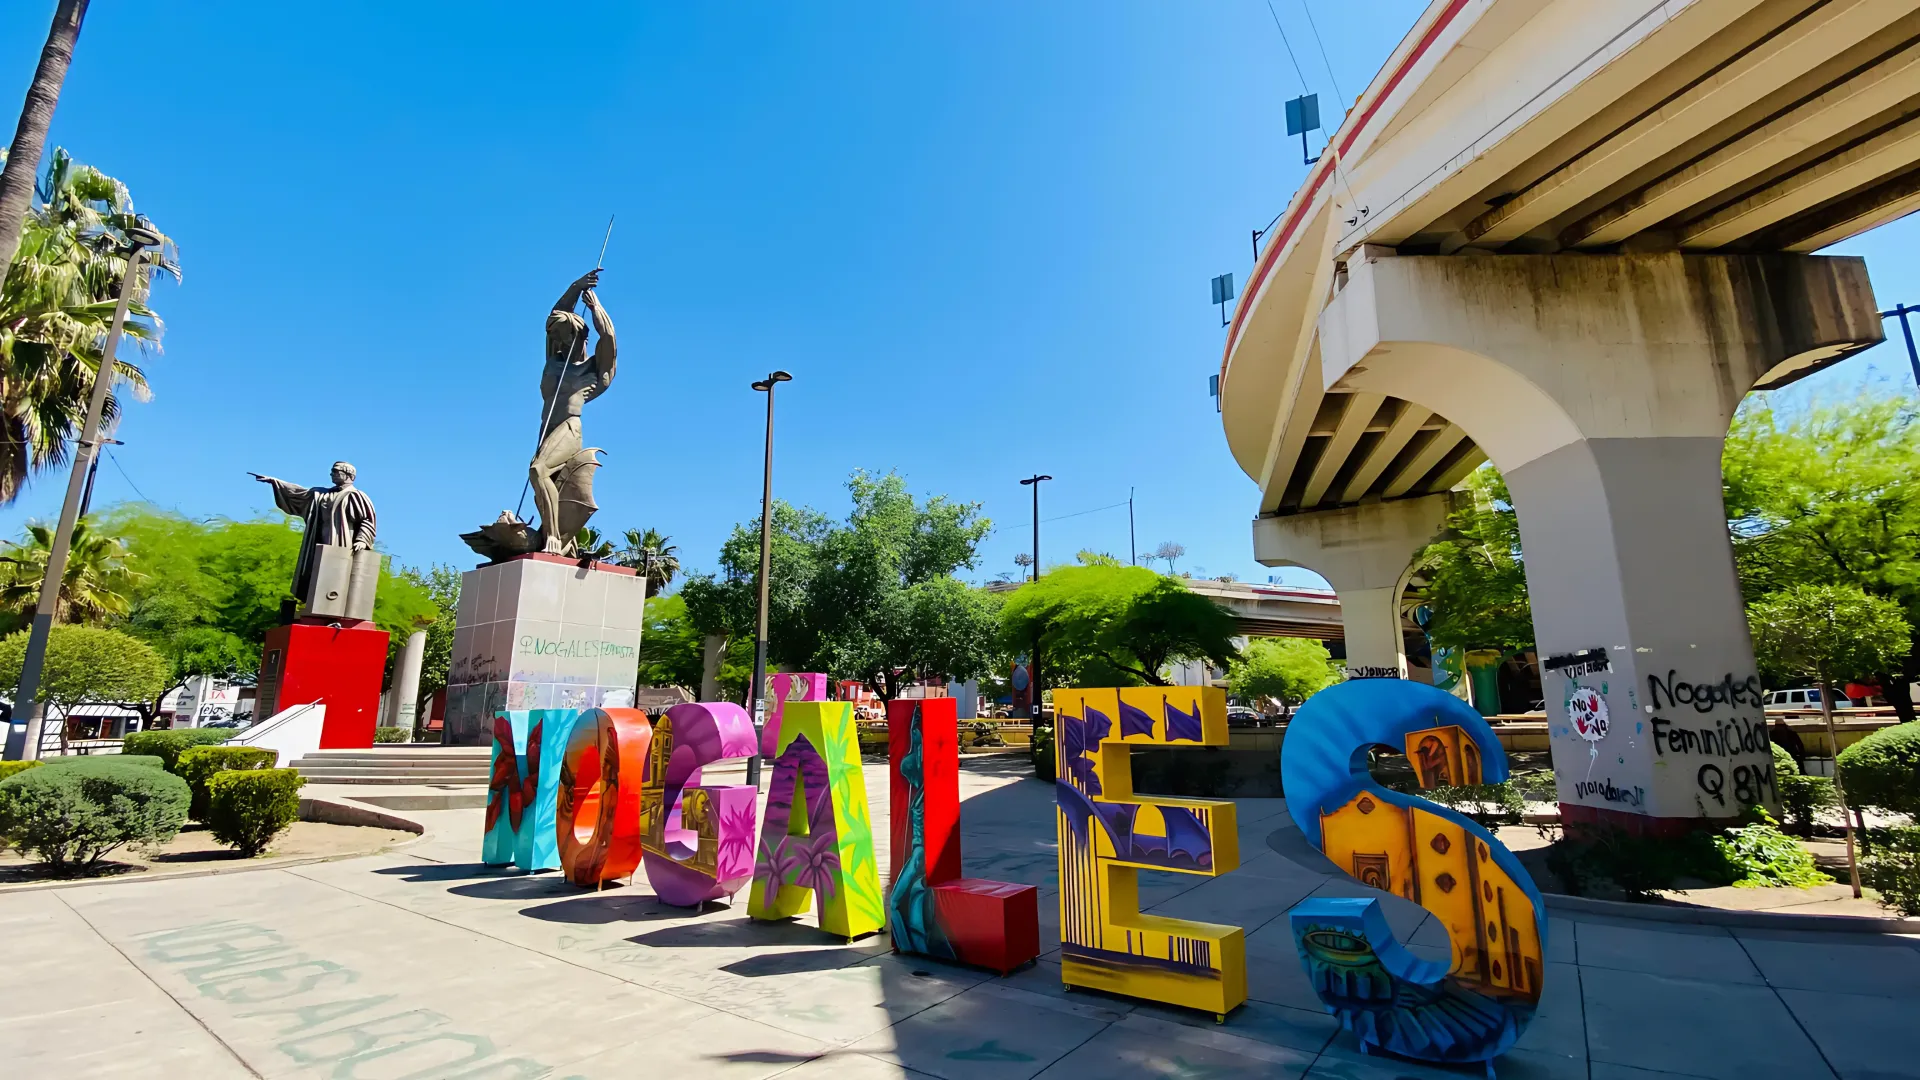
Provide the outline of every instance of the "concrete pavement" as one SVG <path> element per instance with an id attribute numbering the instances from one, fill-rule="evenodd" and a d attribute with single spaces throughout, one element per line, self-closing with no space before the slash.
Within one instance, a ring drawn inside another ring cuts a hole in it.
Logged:
<path id="1" fill-rule="evenodd" d="M 1304 895 L 1359 895 L 1366 890 L 1300 859 L 1280 800 L 1241 800 L 1242 869 L 1216 880 L 1149 874 L 1141 898 L 1154 911 L 1246 926 L 1252 1000 L 1220 1026 L 1207 1017 L 1061 988 L 1055 951 L 1007 979 L 890 953 L 884 935 L 846 944 L 808 926 L 751 924 L 738 907 L 693 914 L 657 904 L 644 884 L 584 893 L 549 873 L 531 877 L 476 865 L 480 811 L 421 812 L 428 838 L 404 849 L 366 858 L 202 879 L 117 883 L 0 898 L 0 1075 L 10 1077 L 353 1077 L 364 1078 L 772 1077 L 1119 1078 L 1335 1077 L 1364 1080 L 1464 1075 L 1362 1055 L 1312 998 L 1282 915 Z M 1920 1077 L 1909 1017 L 1920 1003 L 1920 954 L 1910 940 L 1866 935 L 1766 932 L 1604 919 L 1553 919 L 1548 988 L 1539 1017 L 1497 1072 L 1510 1080 L 1609 1080 Z M 1023 760 L 968 759 L 962 772 L 967 872 L 1041 886 L 1042 945 L 1055 944 L 1051 788 L 1020 778 Z M 1444 940 L 1422 910 L 1391 899 L 1390 918 L 1416 949 L 1444 950 Z M 886 835 L 884 767 L 867 768 L 877 837 Z"/>

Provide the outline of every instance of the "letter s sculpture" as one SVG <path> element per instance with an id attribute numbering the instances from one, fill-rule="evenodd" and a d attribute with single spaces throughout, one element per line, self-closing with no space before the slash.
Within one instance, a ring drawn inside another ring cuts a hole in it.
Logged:
<path id="1" fill-rule="evenodd" d="M 1290 909 L 1291 930 L 1310 981 L 1327 1010 L 1358 1037 L 1362 1050 L 1381 1050 L 1423 1061 L 1487 1064 L 1513 1046 L 1538 1006 L 1542 987 L 1548 921 L 1542 900 L 1524 867 L 1489 832 L 1465 816 L 1425 799 L 1384 789 L 1368 773 L 1369 751 L 1378 744 L 1405 751 L 1423 789 L 1446 784 L 1500 783 L 1508 777 L 1505 755 L 1487 722 L 1463 701 L 1431 686 L 1399 680 L 1371 679 L 1346 682 L 1316 694 L 1299 709 L 1288 728 L 1282 754 L 1282 776 L 1288 811 L 1309 842 L 1361 883 L 1402 897 L 1425 908 L 1446 927 L 1452 946 L 1451 963 L 1417 958 L 1395 939 L 1375 898 L 1314 898 Z"/>

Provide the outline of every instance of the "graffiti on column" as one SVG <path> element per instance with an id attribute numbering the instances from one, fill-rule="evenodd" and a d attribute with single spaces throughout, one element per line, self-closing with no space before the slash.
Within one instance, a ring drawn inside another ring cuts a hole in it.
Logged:
<path id="1" fill-rule="evenodd" d="M 1354 667 L 1350 666 L 1346 670 L 1346 676 L 1348 680 L 1366 679 L 1398 679 L 1404 677 L 1398 668 L 1381 666 L 1362 666 Z"/>
<path id="2" fill-rule="evenodd" d="M 1777 798 L 1773 763 L 1763 710 L 1763 695 L 1758 675 L 1738 676 L 1732 673 L 1696 683 L 1672 668 L 1664 675 L 1647 675 L 1648 703 L 1656 761 L 1673 763 L 1691 769 L 1696 790 L 1695 799 L 1703 811 L 1738 810 L 1757 804 L 1776 804 Z"/>
<path id="3" fill-rule="evenodd" d="M 1644 785 L 1620 783 L 1610 776 L 1594 776 L 1602 745 L 1614 728 L 1608 700 L 1612 688 L 1609 676 L 1615 672 L 1606 648 L 1596 647 L 1547 657 L 1541 661 L 1543 674 L 1559 675 L 1567 680 L 1561 699 L 1567 724 L 1555 733 L 1573 735 L 1583 742 L 1587 748 L 1588 765 L 1584 776 L 1571 784 L 1575 797 L 1581 799 L 1600 799 L 1612 804 L 1638 810 L 1644 807 L 1647 793 Z M 1614 754 L 1615 764 L 1624 764 L 1624 754 Z M 1633 739 L 1630 731 L 1625 737 L 1631 743 Z"/>

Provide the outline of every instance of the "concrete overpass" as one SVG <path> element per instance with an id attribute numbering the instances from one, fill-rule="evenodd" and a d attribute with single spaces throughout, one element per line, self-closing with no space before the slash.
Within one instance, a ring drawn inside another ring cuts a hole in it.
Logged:
<path id="1" fill-rule="evenodd" d="M 1719 500 L 1720 447 L 1733 412 L 1748 389 L 1783 386 L 1883 339 L 1864 264 L 1808 253 L 1920 208 L 1920 12 L 1912 0 L 1433 0 L 1358 101 L 1271 231 L 1228 335 L 1220 385 L 1223 422 L 1235 460 L 1260 487 L 1255 553 L 1267 565 L 1305 565 L 1330 579 L 1347 614 L 1349 664 L 1404 669 L 1397 615 L 1409 559 L 1444 520 L 1446 491 L 1489 458 L 1505 475 L 1519 512 L 1537 635 L 1545 662 L 1562 802 L 1633 821 L 1731 815 L 1738 810 L 1707 781 L 1765 767 L 1757 753 L 1699 762 L 1671 762 L 1646 739 L 1577 738 L 1612 729 L 1566 711 L 1577 690 L 1599 691 L 1603 713 L 1637 723 L 1697 685 L 1729 688 L 1693 721 L 1740 720 L 1753 663 Z"/>

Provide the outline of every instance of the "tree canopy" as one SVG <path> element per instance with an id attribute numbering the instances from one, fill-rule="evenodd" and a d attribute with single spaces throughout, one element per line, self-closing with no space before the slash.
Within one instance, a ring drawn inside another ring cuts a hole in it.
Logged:
<path id="1" fill-rule="evenodd" d="M 1516 512 L 1503 478 L 1489 466 L 1470 474 L 1465 493 L 1448 516 L 1446 529 L 1415 558 L 1426 567 L 1430 585 L 1426 603 L 1433 616 L 1426 630 L 1434 645 L 1442 648 L 1520 651 L 1533 647 L 1534 635 Z"/>
<path id="2" fill-rule="evenodd" d="M 83 703 L 144 703 L 153 701 L 165 691 L 168 671 L 167 661 L 151 646 L 123 632 L 95 627 L 56 625 L 51 630 L 37 695 L 41 702 L 66 710 Z M 0 639 L 0 685 L 18 687 L 30 632 L 23 630 Z"/>
<path id="3" fill-rule="evenodd" d="M 1208 598 L 1194 594 L 1178 580 L 1142 567 L 1090 565 L 1058 568 L 1009 594 L 1001 622 L 1001 646 L 1009 652 L 1026 652 L 1038 639 L 1040 664 L 1049 685 L 1166 685 L 1165 668 L 1173 662 L 1203 659 L 1225 667 L 1238 655 L 1231 641 L 1237 627 L 1231 614 Z"/>
<path id="4" fill-rule="evenodd" d="M 1258 638 L 1251 641 L 1228 668 L 1229 692 L 1243 699 L 1275 698 L 1290 706 L 1295 705 L 1340 679 L 1329 652 L 1321 642 L 1296 638 Z"/>
<path id="5" fill-rule="evenodd" d="M 1910 647 L 1911 627 L 1898 603 L 1869 595 L 1856 586 L 1800 584 L 1770 594 L 1749 605 L 1748 613 L 1757 659 L 1762 670 L 1793 677 L 1815 679 L 1824 687 L 1880 672 Z"/>

